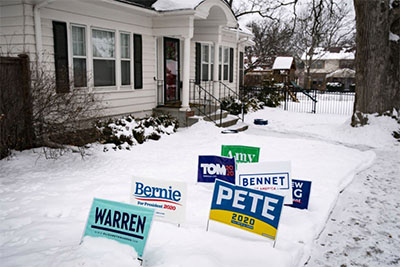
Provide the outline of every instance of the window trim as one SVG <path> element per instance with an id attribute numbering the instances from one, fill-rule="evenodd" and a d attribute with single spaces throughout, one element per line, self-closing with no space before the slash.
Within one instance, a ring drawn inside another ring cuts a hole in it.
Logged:
<path id="1" fill-rule="evenodd" d="M 73 84 L 73 88 L 78 88 L 76 89 L 83 88 L 88 88 L 89 86 L 88 63 L 89 57 L 88 52 L 89 54 L 87 40 L 88 34 L 87 25 L 75 23 L 69 23 L 70 37 L 70 47 L 71 55 L 72 77 L 73 81 L 75 80 L 74 60 L 75 58 L 80 59 L 85 59 L 86 71 L 86 86 L 75 86 L 75 82 L 74 81 Z M 84 40 L 85 56 L 78 56 L 74 55 L 73 46 L 73 27 L 79 28 L 83 28 L 85 32 Z"/>
<path id="2" fill-rule="evenodd" d="M 133 76 L 133 42 L 132 44 L 133 38 L 133 34 L 132 32 L 122 31 L 118 31 L 119 35 L 119 46 L 120 52 L 119 50 L 120 58 L 119 56 L 120 72 L 120 88 L 124 88 L 122 89 L 128 88 L 133 89 L 133 83 L 134 85 Z M 125 85 L 122 84 L 122 61 L 126 61 L 125 62 L 129 61 L 130 71 L 129 70 L 130 83 Z M 122 58 L 122 45 L 121 47 L 122 42 L 122 38 L 120 37 L 124 34 L 129 36 L 129 42 L 128 46 L 129 52 L 129 57 L 127 58 Z"/>
<path id="3" fill-rule="evenodd" d="M 118 91 L 117 77 L 118 73 L 117 68 L 117 52 L 116 48 L 117 44 L 117 39 L 116 41 L 118 31 L 114 29 L 110 29 L 92 26 L 90 30 L 90 39 L 91 43 L 90 44 L 92 48 L 91 51 L 91 58 L 92 64 L 93 70 L 92 68 L 93 74 L 93 86 L 94 90 L 99 89 L 104 89 L 112 91 Z M 93 42 L 93 30 L 112 32 L 114 33 L 114 57 L 112 58 L 100 57 L 95 57 L 94 55 Z M 105 60 L 114 61 L 115 64 L 114 69 L 115 85 L 97 86 L 95 84 L 94 63 L 94 60 Z"/>

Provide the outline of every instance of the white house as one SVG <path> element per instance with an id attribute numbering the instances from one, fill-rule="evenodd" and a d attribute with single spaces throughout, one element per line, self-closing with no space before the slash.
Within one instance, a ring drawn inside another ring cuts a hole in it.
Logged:
<path id="1" fill-rule="evenodd" d="M 191 90 L 208 87 L 213 95 L 218 97 L 221 84 L 237 92 L 243 77 L 243 52 L 251 37 L 251 33 L 241 30 L 231 8 L 222 0 L 56 0 L 0 0 L 0 48 L 2 54 L 16 55 L 22 53 L 27 53 L 32 61 L 55 73 L 58 92 L 70 91 L 69 85 L 72 81 L 74 86 L 92 91 L 103 100 L 104 116 L 116 116 L 124 114 L 132 114 L 140 116 L 150 113 L 156 106 L 174 106 L 183 111 L 190 110 Z"/>

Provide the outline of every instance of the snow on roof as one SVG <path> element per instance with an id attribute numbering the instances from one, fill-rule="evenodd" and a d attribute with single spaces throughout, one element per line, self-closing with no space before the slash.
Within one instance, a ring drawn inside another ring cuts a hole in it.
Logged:
<path id="1" fill-rule="evenodd" d="M 326 48 L 318 47 L 314 49 L 313 57 L 312 58 L 316 60 L 328 60 L 341 59 L 345 59 L 354 60 L 355 58 L 355 54 L 354 50 L 345 47 L 339 48 L 338 47 L 332 48 Z M 300 58 L 303 60 L 307 60 L 306 53 L 303 53 L 302 57 Z"/>
<path id="2" fill-rule="evenodd" d="M 195 9 L 200 3 L 204 1 L 205 0 L 157 0 L 152 6 L 155 10 L 160 11 L 170 11 L 174 10 L 191 9 Z"/>
<path id="3" fill-rule="evenodd" d="M 355 71 L 351 69 L 345 68 L 341 69 L 339 69 L 330 73 L 327 76 L 326 74 L 326 78 L 334 77 L 337 78 L 354 78 L 355 76 Z"/>
<path id="4" fill-rule="evenodd" d="M 276 57 L 276 58 L 273 65 L 272 69 L 290 69 L 293 61 L 293 57 Z"/>

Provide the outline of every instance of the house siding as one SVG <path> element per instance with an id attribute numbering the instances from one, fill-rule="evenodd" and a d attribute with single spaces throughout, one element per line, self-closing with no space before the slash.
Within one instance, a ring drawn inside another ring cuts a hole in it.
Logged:
<path id="1" fill-rule="evenodd" d="M 18 54 L 25 53 L 32 59 L 36 52 L 33 16 L 33 6 L 29 4 L 26 4 L 21 1 L 15 1 L 11 2 L 0 2 L 0 55 L 17 56 Z"/>
<path id="2" fill-rule="evenodd" d="M 142 35 L 143 61 L 143 89 L 133 89 L 133 80 L 131 80 L 131 86 L 121 86 L 97 87 L 90 86 L 91 83 L 89 78 L 89 87 L 101 101 L 103 109 L 100 116 L 117 116 L 125 114 L 133 114 L 137 116 L 151 113 L 152 108 L 156 106 L 156 85 L 153 77 L 156 77 L 155 46 L 155 39 L 152 35 L 151 29 L 152 25 L 151 19 L 147 17 L 118 10 L 111 10 L 101 7 L 90 5 L 84 3 L 74 2 L 74 6 L 67 3 L 56 3 L 50 7 L 41 9 L 42 39 L 44 53 L 43 60 L 48 71 L 54 71 L 54 49 L 52 21 L 63 21 L 67 23 L 68 31 L 69 53 L 69 61 L 70 69 L 72 69 L 72 60 L 71 25 L 80 25 L 86 27 L 87 65 L 89 76 L 93 68 L 91 52 L 91 28 L 110 30 L 115 32 L 116 39 L 118 39 L 120 32 Z M 116 40 L 116 46 L 115 50 L 116 58 L 116 69 L 119 69 L 120 62 L 118 58 L 120 48 L 118 40 Z M 116 83 L 118 84 L 120 74 L 117 70 L 116 77 Z M 133 59 L 131 56 L 131 73 L 133 70 L 132 63 Z M 131 37 L 131 54 L 133 45 Z"/>

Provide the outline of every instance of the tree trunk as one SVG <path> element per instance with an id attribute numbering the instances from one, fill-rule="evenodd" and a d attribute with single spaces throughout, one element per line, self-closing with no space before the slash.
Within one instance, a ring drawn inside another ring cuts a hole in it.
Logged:
<path id="1" fill-rule="evenodd" d="M 368 123 L 364 118 L 363 114 L 371 114 L 375 113 L 382 114 L 387 111 L 399 110 L 400 106 L 399 87 L 399 42 L 389 41 L 390 26 L 392 23 L 390 17 L 391 13 L 389 0 L 354 0 L 356 16 L 356 58 L 355 62 L 356 68 L 356 98 L 352 123 L 353 126 Z"/>

